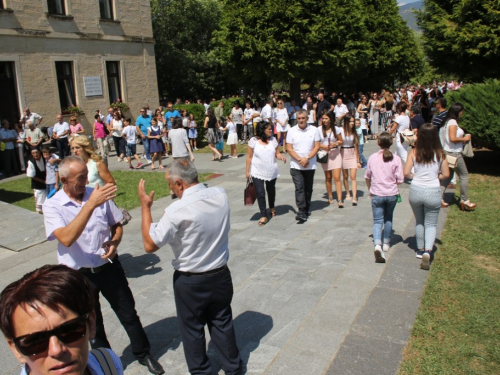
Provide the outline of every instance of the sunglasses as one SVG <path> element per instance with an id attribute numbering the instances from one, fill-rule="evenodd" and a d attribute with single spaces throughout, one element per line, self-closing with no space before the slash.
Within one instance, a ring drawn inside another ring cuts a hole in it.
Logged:
<path id="1" fill-rule="evenodd" d="M 15 338 L 13 340 L 18 350 L 25 356 L 32 356 L 46 352 L 48 349 L 50 338 L 55 335 L 59 340 L 65 344 L 70 344 L 84 337 L 87 331 L 86 322 L 90 314 L 86 314 L 72 320 L 68 321 L 53 329 L 48 331 L 43 331 L 32 333 Z"/>

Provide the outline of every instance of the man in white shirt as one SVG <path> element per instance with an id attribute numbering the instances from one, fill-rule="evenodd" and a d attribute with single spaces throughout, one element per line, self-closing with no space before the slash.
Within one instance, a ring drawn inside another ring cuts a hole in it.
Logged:
<path id="1" fill-rule="evenodd" d="M 262 109 L 260 117 L 261 117 L 262 121 L 267 122 L 273 125 L 273 112 L 272 105 L 273 101 L 272 98 L 268 98 L 265 105 Z M 274 135 L 274 130 L 273 133 Z"/>
<path id="2" fill-rule="evenodd" d="M 344 104 L 343 103 L 341 98 L 339 98 L 338 100 L 337 98 L 337 103 L 334 108 L 336 125 L 341 128 L 343 121 L 343 119 L 349 111 L 346 105 Z"/>
<path id="3" fill-rule="evenodd" d="M 249 141 L 252 137 L 253 139 L 254 133 L 253 120 L 255 111 L 252 107 L 252 102 L 248 99 L 245 104 L 246 106 L 244 113 L 243 123 L 245 135 L 245 139 L 246 139 L 246 135 L 248 131 L 248 137 Z"/>
<path id="4" fill-rule="evenodd" d="M 3 163 L 3 168 L 5 173 L 7 177 L 13 176 L 19 174 L 19 169 L 16 155 L 15 150 L 15 143 L 17 139 L 17 133 L 14 129 L 10 129 L 10 125 L 7 119 L 3 119 L 2 122 L 2 127 L 0 130 L 0 139 L 5 143 L 5 148 L 2 153 Z"/>
<path id="5" fill-rule="evenodd" d="M 56 145 L 59 152 L 59 156 L 62 160 L 66 156 L 70 154 L 69 149 L 68 136 L 70 133 L 70 128 L 68 123 L 63 120 L 63 116 L 59 114 L 57 117 L 57 121 L 53 128 L 52 138 L 56 141 Z"/>
<path id="6" fill-rule="evenodd" d="M 295 197 L 298 210 L 296 218 L 299 222 L 306 222 L 310 213 L 310 208 L 313 189 L 313 183 L 316 166 L 316 161 L 315 157 L 320 147 L 320 137 L 316 127 L 307 124 L 307 115 L 305 110 L 299 110 L 296 114 L 298 124 L 288 131 L 286 140 L 288 153 L 291 157 L 290 166 L 290 173 L 295 186 Z"/>
<path id="7" fill-rule="evenodd" d="M 28 161 L 26 172 L 26 175 L 31 178 L 31 187 L 34 191 L 35 205 L 35 209 L 37 213 L 42 214 L 42 206 L 45 201 L 47 196 L 46 187 L 46 162 L 42 156 L 41 152 L 37 149 L 34 149 L 31 151 L 32 159 Z"/>
<path id="8" fill-rule="evenodd" d="M 174 161 L 167 167 L 166 178 L 170 188 L 180 199 L 168 206 L 159 222 L 153 224 L 151 212 L 154 196 L 154 192 L 147 194 L 145 188 L 145 181 L 141 179 L 138 189 L 142 210 L 142 234 L 146 253 L 154 252 L 167 244 L 171 246 L 174 256 L 172 263 L 174 270 L 174 293 L 180 332 L 186 360 L 190 374 L 212 374 L 212 368 L 206 353 L 205 327 L 208 323 L 212 341 L 217 350 L 224 374 L 240 374 L 242 364 L 236 341 L 230 304 L 233 296 L 233 288 L 231 276 L 227 263 L 229 257 L 228 238 L 230 227 L 230 215 L 228 198 L 224 190 L 219 187 L 208 188 L 199 183 L 197 171 L 194 164 L 182 158 Z"/>
<path id="9" fill-rule="evenodd" d="M 134 298 L 117 254 L 117 250 L 122 238 L 123 230 L 121 222 L 123 215 L 113 202 L 117 188 L 115 184 L 107 184 L 102 187 L 90 188 L 86 186 L 88 178 L 88 170 L 84 161 L 76 156 L 68 156 L 59 165 L 59 173 L 63 188 L 43 204 L 44 220 L 47 240 L 57 240 L 58 263 L 63 264 L 82 273 L 93 287 L 96 319 L 96 335 L 92 343 L 93 348 L 105 347 L 111 348 L 106 336 L 99 300 L 100 291 L 111 305 L 130 338 L 132 353 L 141 365 L 146 366 L 151 373 L 159 375 L 164 373 L 163 368 L 150 354 L 150 344 L 136 311 Z"/>
<path id="10" fill-rule="evenodd" d="M 24 110 L 23 115 L 20 119 L 20 124 L 24 124 L 24 128 L 27 129 L 28 127 L 26 122 L 31 121 L 35 128 L 36 126 L 42 122 L 43 118 L 43 117 L 36 113 L 30 111 L 30 110 L 27 106 Z"/>

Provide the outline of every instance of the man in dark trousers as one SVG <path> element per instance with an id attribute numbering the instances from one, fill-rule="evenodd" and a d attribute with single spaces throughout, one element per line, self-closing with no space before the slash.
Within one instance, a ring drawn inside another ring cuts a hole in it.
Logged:
<path id="1" fill-rule="evenodd" d="M 168 206 L 159 222 L 153 223 L 151 214 L 154 192 L 146 193 L 144 180 L 140 181 L 138 189 L 142 210 L 142 234 L 146 252 L 152 253 L 169 243 L 174 253 L 172 264 L 174 268 L 174 292 L 179 326 L 188 368 L 191 374 L 212 374 L 211 364 L 207 356 L 204 327 L 207 325 L 214 346 L 220 360 L 222 369 L 229 375 L 241 374 L 242 364 L 235 336 L 231 306 L 233 287 L 231 275 L 226 263 L 229 257 L 228 238 L 230 227 L 229 203 L 224 189 L 217 187 L 208 188 L 199 183 L 197 171 L 194 164 L 184 159 L 173 160 L 167 168 L 166 177 L 170 188 L 180 199 Z"/>
<path id="2" fill-rule="evenodd" d="M 113 202 L 117 188 L 114 184 L 93 188 L 86 187 L 88 172 L 85 162 L 77 156 L 67 156 L 59 165 L 59 173 L 63 188 L 43 205 L 46 234 L 48 240 L 58 240 L 58 262 L 79 271 L 88 279 L 94 290 L 96 321 L 96 332 L 95 341 L 91 343 L 93 348 L 105 347 L 110 348 L 105 332 L 99 300 L 99 291 L 106 298 L 115 312 L 130 338 L 132 353 L 141 365 L 145 365 L 152 374 L 160 375 L 164 373 L 162 366 L 150 355 L 150 344 L 136 311 L 134 298 L 117 254 L 117 249 L 121 241 L 123 229 L 120 223 L 124 216 Z"/>

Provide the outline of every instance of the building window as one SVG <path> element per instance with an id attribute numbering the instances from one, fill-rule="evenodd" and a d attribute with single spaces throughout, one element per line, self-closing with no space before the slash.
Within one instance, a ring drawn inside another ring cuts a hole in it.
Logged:
<path id="1" fill-rule="evenodd" d="M 5 9 L 4 2 L 4 0 L 0 0 L 0 9 Z"/>
<path id="2" fill-rule="evenodd" d="M 72 105 L 77 105 L 76 101 L 75 88 L 73 69 L 73 62 L 56 62 L 56 70 L 59 93 L 60 105 L 62 110 L 66 109 Z"/>
<path id="3" fill-rule="evenodd" d="M 10 123 L 12 125 L 18 121 L 20 112 L 18 103 L 17 80 L 16 78 L 15 63 L 13 62 L 0 61 L 0 88 L 1 86 L 0 95 L 0 120 L 7 119 Z"/>
<path id="4" fill-rule="evenodd" d="M 50 14 L 61 15 L 66 15 L 65 5 L 65 1 L 63 0 L 47 0 L 48 9 L 48 13 Z"/>
<path id="5" fill-rule="evenodd" d="M 111 20 L 114 18 L 113 15 L 113 3 L 112 5 L 113 0 L 99 0 L 100 12 L 100 18 L 102 19 L 106 19 Z"/>
<path id="6" fill-rule="evenodd" d="M 106 69 L 108 86 L 108 90 L 110 103 L 112 103 L 117 100 L 122 98 L 121 92 L 120 75 L 120 63 L 113 61 L 106 61 Z"/>

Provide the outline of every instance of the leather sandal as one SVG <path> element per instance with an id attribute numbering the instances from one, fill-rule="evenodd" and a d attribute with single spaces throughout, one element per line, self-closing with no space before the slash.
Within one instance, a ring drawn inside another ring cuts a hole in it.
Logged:
<path id="1" fill-rule="evenodd" d="M 261 227 L 267 224 L 268 221 L 267 218 L 263 217 L 264 218 L 261 218 L 258 222 L 259 227 Z"/>

